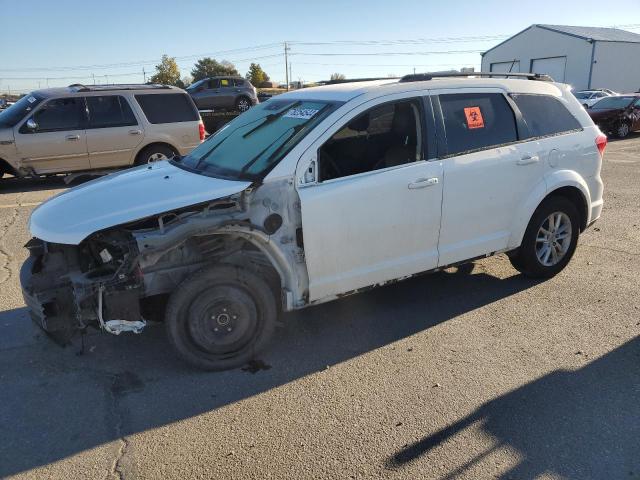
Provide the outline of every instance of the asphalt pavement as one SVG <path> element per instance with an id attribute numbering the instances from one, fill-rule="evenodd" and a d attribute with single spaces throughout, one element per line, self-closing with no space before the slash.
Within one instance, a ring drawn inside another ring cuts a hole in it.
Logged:
<path id="1" fill-rule="evenodd" d="M 604 161 L 605 203 L 602 218 L 582 236 L 572 263 L 555 278 L 541 283 L 519 276 L 503 254 L 462 268 L 426 276 L 287 315 L 273 343 L 255 367 L 219 373 L 204 373 L 190 369 L 174 356 L 159 324 L 138 335 L 124 334 L 119 337 L 98 333 L 87 335 L 83 352 L 79 342 L 64 349 L 51 342 L 29 319 L 19 289 L 18 270 L 26 255 L 27 219 L 34 206 L 67 187 L 60 179 L 33 181 L 0 180 L 0 477 L 32 478 L 319 479 L 329 478 L 468 479 L 640 479 L 640 135 L 609 143 Z"/>

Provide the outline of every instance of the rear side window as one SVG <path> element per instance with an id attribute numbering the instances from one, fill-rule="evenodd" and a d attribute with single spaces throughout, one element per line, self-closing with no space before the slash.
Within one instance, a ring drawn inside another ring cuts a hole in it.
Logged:
<path id="1" fill-rule="evenodd" d="M 238 87 L 242 87 L 247 85 L 246 84 L 245 80 L 241 79 L 233 79 L 233 82 L 234 86 Z"/>
<path id="2" fill-rule="evenodd" d="M 145 115 L 150 123 L 155 124 L 183 122 L 195 121 L 199 120 L 198 113 L 188 95 L 184 94 L 141 94 L 135 96 Z"/>
<path id="3" fill-rule="evenodd" d="M 517 141 L 517 132 L 514 113 L 503 95 L 496 93 L 470 93 L 468 94 L 447 94 L 439 96 L 445 126 L 448 150 L 448 154 L 455 154 L 475 150 L 485 149 L 512 142 Z"/>
<path id="4" fill-rule="evenodd" d="M 86 97 L 87 104 L 89 115 L 89 128 L 101 128 L 138 125 L 129 104 L 124 97 L 115 95 L 109 96 L 96 96 Z"/>
<path id="5" fill-rule="evenodd" d="M 232 84 L 232 80 L 230 79 L 220 79 L 220 86 L 223 87 L 230 87 Z"/>
<path id="6" fill-rule="evenodd" d="M 528 138 L 545 136 L 558 134 L 579 129 L 582 127 L 577 120 L 558 99 L 551 96 L 544 95 L 524 94 L 512 94 L 511 96 L 521 112 L 529 130 Z"/>

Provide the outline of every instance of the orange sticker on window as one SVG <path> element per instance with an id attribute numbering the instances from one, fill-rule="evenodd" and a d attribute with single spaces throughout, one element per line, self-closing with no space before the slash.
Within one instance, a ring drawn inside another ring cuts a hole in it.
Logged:
<path id="1" fill-rule="evenodd" d="M 471 129 L 484 128 L 484 123 L 480 107 L 465 107 L 464 111 L 468 128 Z"/>

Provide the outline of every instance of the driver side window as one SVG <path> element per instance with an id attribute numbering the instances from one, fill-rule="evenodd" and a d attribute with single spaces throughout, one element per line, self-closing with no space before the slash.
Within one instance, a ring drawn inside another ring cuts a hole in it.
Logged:
<path id="1" fill-rule="evenodd" d="M 319 150 L 319 159 L 320 181 L 324 181 L 414 162 L 423 159 L 422 111 L 420 102 L 416 99 L 412 99 L 378 105 L 353 119 L 331 137 Z"/>

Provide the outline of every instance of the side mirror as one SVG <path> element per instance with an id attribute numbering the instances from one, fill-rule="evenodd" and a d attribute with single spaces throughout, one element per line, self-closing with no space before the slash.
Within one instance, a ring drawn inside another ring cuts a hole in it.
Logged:
<path id="1" fill-rule="evenodd" d="M 38 126 L 38 125 L 33 118 L 29 118 L 26 123 L 26 127 L 30 130 L 33 131 L 37 130 Z"/>

